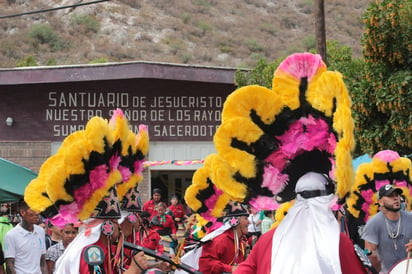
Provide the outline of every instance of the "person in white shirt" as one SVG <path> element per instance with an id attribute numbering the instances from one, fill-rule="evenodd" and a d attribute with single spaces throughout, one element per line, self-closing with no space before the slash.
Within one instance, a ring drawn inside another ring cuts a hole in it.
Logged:
<path id="1" fill-rule="evenodd" d="M 19 212 L 22 218 L 22 222 L 16 226 L 6 234 L 4 242 L 4 255 L 6 263 L 6 267 L 7 273 L 26 274 L 36 274 L 40 273 L 44 274 L 48 273 L 45 257 L 46 250 L 45 241 L 45 234 L 44 229 L 37 225 L 36 225 L 39 221 L 39 215 L 29 208 L 25 201 L 21 199 L 18 204 Z"/>
<path id="2" fill-rule="evenodd" d="M 250 223 L 249 222 L 248 231 L 248 242 L 251 247 L 253 247 L 256 242 L 261 235 L 261 223 L 263 219 L 263 212 L 259 211 L 257 211 L 252 207 L 250 207 L 250 212 L 248 219 Z"/>

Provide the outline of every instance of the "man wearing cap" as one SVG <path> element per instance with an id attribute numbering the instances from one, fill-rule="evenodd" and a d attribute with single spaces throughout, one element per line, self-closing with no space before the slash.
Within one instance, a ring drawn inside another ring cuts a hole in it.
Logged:
<path id="1" fill-rule="evenodd" d="M 235 202 L 230 202 L 225 210 L 224 225 L 221 230 L 225 231 L 214 238 L 203 246 L 202 252 L 199 261 L 199 270 L 203 273 L 217 274 L 224 273 L 232 273 L 245 258 L 245 243 L 242 239 L 247 235 L 249 222 L 248 218 L 249 214 L 246 206 Z"/>
<path id="2" fill-rule="evenodd" d="M 297 181 L 295 189 L 297 195 L 294 205 L 289 209 L 288 213 L 276 229 L 271 230 L 261 236 L 245 262 L 241 263 L 234 273 L 272 273 L 313 273 L 333 274 L 341 273 L 346 274 L 367 273 L 356 254 L 352 243 L 348 237 L 342 233 L 330 207 L 334 197 L 334 190 L 333 183 L 323 174 L 312 172 L 308 172 Z"/>
<path id="3" fill-rule="evenodd" d="M 167 205 L 163 202 L 161 200 L 161 189 L 157 188 L 153 189 L 152 199 L 144 203 L 143 207 L 143 211 L 146 211 L 150 213 L 152 218 L 154 216 L 157 214 L 156 207 L 159 203 L 162 203 L 166 209 L 167 207 Z"/>
<path id="4" fill-rule="evenodd" d="M 388 184 L 379 188 L 377 195 L 380 211 L 376 215 L 369 219 L 362 232 L 361 238 L 365 241 L 365 247 L 369 252 L 369 258 L 376 270 L 386 273 L 399 261 L 406 258 L 408 252 L 412 251 L 412 243 L 408 242 L 412 239 L 412 213 L 401 211 L 401 205 L 400 196 L 403 190 L 392 185 Z"/>

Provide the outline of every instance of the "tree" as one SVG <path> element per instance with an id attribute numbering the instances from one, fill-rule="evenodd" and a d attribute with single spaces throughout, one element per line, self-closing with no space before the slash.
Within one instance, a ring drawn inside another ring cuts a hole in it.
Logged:
<path id="1" fill-rule="evenodd" d="M 360 89 L 354 89 L 352 96 L 357 131 L 356 134 L 362 151 L 375 153 L 381 150 L 388 149 L 396 151 L 401 155 L 411 156 L 412 150 L 412 139 L 411 135 L 412 129 L 412 75 L 411 71 L 412 59 L 412 43 L 411 6 L 407 0 L 386 0 L 370 4 L 363 17 L 366 28 L 362 39 L 363 51 L 365 63 L 365 77 L 360 83 Z"/>

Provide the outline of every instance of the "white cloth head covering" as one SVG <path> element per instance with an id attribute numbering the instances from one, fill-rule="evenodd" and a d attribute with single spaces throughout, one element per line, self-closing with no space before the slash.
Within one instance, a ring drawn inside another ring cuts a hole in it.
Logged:
<path id="1" fill-rule="evenodd" d="M 298 194 L 294 204 L 289 210 L 287 214 L 278 227 L 273 237 L 273 242 L 271 262 L 271 274 L 280 273 L 319 273 L 330 274 L 341 273 L 339 254 L 339 246 L 340 232 L 339 225 L 334 216 L 330 207 L 334 195 L 321 196 L 305 199 Z M 308 172 L 298 180 L 295 189 L 296 192 L 301 192 L 305 190 L 326 190 L 327 179 L 319 173 Z"/>
<path id="2" fill-rule="evenodd" d="M 56 263 L 55 273 L 67 274 L 72 273 L 79 273 L 80 265 L 80 257 L 82 256 L 81 251 L 87 246 L 96 243 L 100 237 L 101 233 L 101 228 L 103 219 L 90 219 L 89 218 L 90 222 L 101 220 L 101 222 L 91 227 L 90 234 L 86 232 L 88 228 L 82 227 L 79 228 L 79 233 L 73 241 L 66 247 L 65 251 L 59 258 Z"/>

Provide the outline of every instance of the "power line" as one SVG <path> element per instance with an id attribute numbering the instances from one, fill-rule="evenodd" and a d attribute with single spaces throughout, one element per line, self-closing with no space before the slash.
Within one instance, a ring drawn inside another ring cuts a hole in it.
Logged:
<path id="1" fill-rule="evenodd" d="M 0 19 L 16 17 L 26 15 L 32 14 L 41 13 L 58 10 L 63 9 L 76 7 L 86 5 L 96 4 L 102 2 L 111 1 L 109 0 L 99 0 L 90 2 L 76 4 L 65 6 L 57 7 L 55 8 L 45 9 L 34 11 L 27 12 L 15 14 L 7 15 L 0 16 Z"/>

